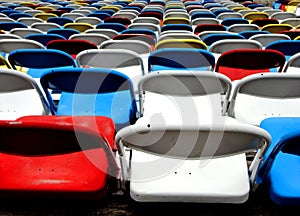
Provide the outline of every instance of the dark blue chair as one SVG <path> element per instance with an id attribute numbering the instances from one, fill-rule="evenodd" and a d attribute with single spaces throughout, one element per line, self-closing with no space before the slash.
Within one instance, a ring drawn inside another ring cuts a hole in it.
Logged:
<path id="1" fill-rule="evenodd" d="M 75 69 L 56 69 L 44 73 L 41 77 L 40 81 L 43 88 L 49 101 L 51 110 L 53 114 L 58 115 L 87 116 L 106 116 L 112 118 L 115 123 L 117 131 L 124 127 L 135 123 L 137 116 L 137 106 L 134 93 L 132 81 L 125 75 L 117 71 L 103 68 L 77 68 Z M 57 106 L 52 99 L 50 90 L 61 92 L 61 96 Z"/>
<path id="2" fill-rule="evenodd" d="M 163 48 L 165 49 L 160 49 L 153 52 L 149 54 L 148 61 L 148 72 L 162 70 L 202 70 L 206 71 L 211 70 L 211 72 L 214 68 L 215 63 L 215 59 L 214 55 L 207 51 L 202 49 L 198 49 L 190 48 L 192 49 L 180 48 Z"/>
<path id="3" fill-rule="evenodd" d="M 217 34 L 210 34 L 204 37 L 202 40 L 207 46 L 209 46 L 215 42 L 220 40 L 227 39 L 245 39 L 245 37 L 241 35 L 237 34 L 232 34 L 221 33 Z"/>
<path id="4" fill-rule="evenodd" d="M 166 24 L 167 25 L 163 25 L 161 28 L 161 32 L 162 32 L 170 30 L 183 30 L 193 32 L 193 29 L 191 25 L 185 24 Z"/>
<path id="5" fill-rule="evenodd" d="M 45 46 L 47 46 L 48 43 L 53 40 L 62 39 L 66 39 L 66 38 L 58 34 L 46 34 L 40 33 L 42 34 L 30 34 L 25 37 L 25 39 L 35 40 L 36 41 L 44 45 Z"/>
<path id="6" fill-rule="evenodd" d="M 95 26 L 97 27 L 94 28 L 99 29 L 112 29 L 120 33 L 121 32 L 127 29 L 125 25 L 118 23 L 101 23 Z"/>
<path id="7" fill-rule="evenodd" d="M 248 39 L 252 36 L 258 34 L 267 34 L 271 33 L 267 31 L 254 30 L 250 31 L 252 30 L 248 30 L 244 31 L 237 33 L 239 34 L 245 38 Z"/>
<path id="8" fill-rule="evenodd" d="M 223 20 L 222 20 L 220 24 L 226 26 L 230 26 L 234 24 L 249 24 L 249 20 L 248 20 L 244 18 L 227 18 Z"/>
<path id="9" fill-rule="evenodd" d="M 285 56 L 287 61 L 292 55 L 299 53 L 300 51 L 300 40 L 279 40 L 268 44 L 268 45 L 265 46 L 265 49 L 271 49 L 276 50 L 282 52 Z"/>
<path id="10" fill-rule="evenodd" d="M 55 34 L 60 35 L 66 39 L 69 39 L 70 36 L 76 34 L 80 34 L 80 31 L 79 31 L 75 29 L 67 28 L 69 29 L 52 29 L 48 31 L 47 30 L 47 34 Z"/>
<path id="11" fill-rule="evenodd" d="M 73 23 L 73 20 L 71 18 L 65 17 L 51 17 L 47 19 L 47 22 L 51 23 L 55 23 L 61 26 L 63 26 L 67 23 Z"/>
<path id="12" fill-rule="evenodd" d="M 40 78 L 41 74 L 46 70 L 50 70 L 54 68 L 63 67 L 73 67 L 71 68 L 78 67 L 72 56 L 62 51 L 53 49 L 19 49 L 9 53 L 8 57 L 8 61 L 9 61 L 14 70 L 18 70 L 20 68 L 27 68 L 27 74 L 34 78 Z"/>
<path id="13" fill-rule="evenodd" d="M 27 25 L 23 23 L 19 22 L 0 22 L 0 29 L 5 31 L 9 31 L 13 29 L 14 28 L 27 28 Z"/>
<path id="14" fill-rule="evenodd" d="M 213 13 L 208 11 L 202 11 L 204 12 L 200 11 L 202 12 L 196 12 L 191 15 L 191 20 L 193 20 L 197 18 L 214 18 L 218 17 Z"/>
<path id="15" fill-rule="evenodd" d="M 34 17 L 30 14 L 24 13 L 11 13 L 8 17 L 13 19 L 17 21 L 19 18 L 28 17 Z"/>

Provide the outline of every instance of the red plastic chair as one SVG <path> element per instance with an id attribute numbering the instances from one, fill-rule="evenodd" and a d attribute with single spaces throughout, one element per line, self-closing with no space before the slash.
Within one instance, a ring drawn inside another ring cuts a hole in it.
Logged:
<path id="1" fill-rule="evenodd" d="M 226 31 L 226 27 L 224 25 L 218 24 L 199 24 L 195 27 L 194 32 L 194 34 L 198 35 L 200 32 L 207 31 Z"/>
<path id="2" fill-rule="evenodd" d="M 86 40 L 83 40 L 72 39 L 68 40 L 53 40 L 48 43 L 46 47 L 48 48 L 46 49 L 54 49 L 63 51 L 69 54 L 74 58 L 72 59 L 76 59 L 77 54 L 82 51 L 89 49 L 98 49 L 97 45 L 96 44 Z"/>
<path id="3" fill-rule="evenodd" d="M 284 54 L 278 51 L 274 50 L 245 49 L 238 49 L 234 50 L 230 50 L 221 54 L 216 63 L 215 72 L 221 73 L 229 77 L 233 81 L 242 79 L 242 78 L 252 74 L 266 72 L 270 72 L 270 70 L 276 68 L 277 72 L 281 72 L 286 61 Z"/>
<path id="4" fill-rule="evenodd" d="M 111 147 L 113 146 L 115 130 L 113 121 L 108 117 L 84 116 L 26 116 L 18 119 L 12 122 L 1 121 L 0 126 L 1 142 L 0 147 L 1 173 L 3 174 L 0 180 L 0 188 L 1 194 L 5 196 L 38 198 L 36 197 L 48 198 L 99 199 L 107 195 L 109 185 L 111 180 L 118 175 L 119 169 L 117 164 Z"/>

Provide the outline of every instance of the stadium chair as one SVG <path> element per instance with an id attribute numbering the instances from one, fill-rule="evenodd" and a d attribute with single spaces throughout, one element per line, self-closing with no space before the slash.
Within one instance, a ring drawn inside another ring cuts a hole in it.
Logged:
<path id="1" fill-rule="evenodd" d="M 226 27 L 230 26 L 234 24 L 249 24 L 249 21 L 247 19 L 243 18 L 225 18 L 227 19 L 223 19 L 220 23 L 222 25 L 226 26 Z"/>
<path id="2" fill-rule="evenodd" d="M 175 31 L 181 30 L 193 32 L 193 29 L 191 25 L 185 24 L 165 24 L 167 25 L 163 25 L 161 28 L 161 32 L 162 32 L 170 30 L 177 30 Z"/>
<path id="3" fill-rule="evenodd" d="M 61 26 L 55 23 L 35 23 L 31 25 L 31 28 L 38 29 L 46 33 L 48 31 L 55 28 L 58 29 L 56 28 L 61 28 Z"/>
<path id="4" fill-rule="evenodd" d="M 212 54 L 205 50 L 201 49 L 194 49 L 192 48 L 188 49 L 178 48 L 180 49 L 174 48 L 166 48 L 164 49 L 160 49 L 153 52 L 149 55 L 148 60 L 148 72 L 156 71 L 169 70 L 192 70 L 192 71 L 196 70 L 213 71 L 215 63 L 215 58 Z"/>
<path id="5" fill-rule="evenodd" d="M 110 38 L 107 36 L 103 34 L 91 33 L 78 33 L 80 34 L 75 34 L 70 36 L 69 39 L 72 40 L 86 40 L 95 44 L 98 46 L 104 42 L 105 41 L 109 40 Z"/>
<path id="6" fill-rule="evenodd" d="M 299 24 L 300 26 L 300 18 L 287 18 L 285 19 L 284 19 L 279 23 L 284 24 L 288 24 L 293 26 L 294 27 L 298 26 Z"/>
<path id="7" fill-rule="evenodd" d="M 128 28 L 124 25 L 119 23 L 101 23 L 95 26 L 96 29 L 111 29 L 116 31 L 120 33 L 121 32 L 127 29 Z"/>
<path id="8" fill-rule="evenodd" d="M 84 32 L 89 29 L 94 29 L 94 26 L 90 24 L 86 23 L 68 23 L 64 25 L 64 28 L 67 29 L 69 28 L 77 30 L 82 33 L 83 32 Z"/>
<path id="9" fill-rule="evenodd" d="M 156 38 L 151 35 L 143 34 L 136 33 L 136 34 L 133 32 L 139 32 L 137 31 L 132 31 L 132 33 L 126 33 L 122 32 L 122 33 L 117 35 L 112 38 L 114 40 L 137 40 L 142 41 L 150 45 L 150 46 L 153 51 L 156 43 Z M 128 32 L 127 30 L 126 32 Z"/>
<path id="10" fill-rule="evenodd" d="M 284 24 L 278 23 L 280 24 L 268 24 L 262 27 L 261 30 L 264 31 L 269 31 L 271 33 L 280 33 L 280 32 L 293 29 L 293 28 L 294 27 L 289 24 Z"/>
<path id="11" fill-rule="evenodd" d="M 210 34 L 202 38 L 202 41 L 208 46 L 209 46 L 213 43 L 220 40 L 229 39 L 245 39 L 245 37 L 239 34 L 235 34 L 221 33 L 218 33 L 214 34 Z"/>
<path id="12" fill-rule="evenodd" d="M 200 24 L 218 24 L 220 23 L 218 19 L 214 18 L 197 18 L 192 21 L 192 26 L 195 27 Z"/>
<path id="13" fill-rule="evenodd" d="M 81 13 L 77 13 L 67 12 L 69 13 L 65 13 L 61 15 L 61 17 L 66 18 L 68 18 L 74 21 L 75 20 L 80 17 L 84 17 L 86 16 Z"/>
<path id="14" fill-rule="evenodd" d="M 253 24 L 249 23 L 251 24 L 234 24 L 228 27 L 227 30 L 229 32 L 238 33 L 243 31 L 252 30 L 260 30 L 260 27 L 257 25 Z"/>
<path id="15" fill-rule="evenodd" d="M 52 13 L 38 13 L 33 16 L 36 18 L 37 18 L 41 19 L 45 21 L 48 21 L 46 20 L 52 17 L 58 17 L 56 14 Z"/>
<path id="16" fill-rule="evenodd" d="M 170 113 L 170 108 L 175 108 L 170 116 L 156 114 L 149 118 L 145 114 L 133 125 L 124 128 L 117 132 L 116 139 L 119 155 L 121 156 L 122 178 L 125 188 L 126 182 L 130 183 L 128 189 L 133 200 L 140 202 L 184 202 L 207 203 L 243 203 L 248 199 L 250 188 L 256 175 L 256 169 L 270 141 L 270 136 L 265 130 L 251 125 L 239 123 L 228 117 L 220 117 L 209 122 L 203 121 L 199 124 L 196 113 L 203 117 L 200 112 L 194 111 L 195 103 L 190 99 L 191 95 L 198 96 L 219 93 L 221 78 L 210 72 L 196 73 L 182 73 L 174 72 L 173 74 L 161 73 L 147 73 L 140 83 L 140 95 L 145 91 L 144 103 L 147 103 L 147 93 L 154 93 L 171 96 L 178 101 L 172 100 L 173 107 L 165 106 L 169 110 L 166 114 Z M 256 151 L 259 145 L 258 155 L 248 170 L 245 152 Z M 161 106 L 156 106 L 156 111 L 160 112 Z M 124 150 L 130 148 L 130 154 Z M 188 106 L 184 99 L 191 103 Z M 181 97 L 186 95 L 190 97 Z"/>
<path id="17" fill-rule="evenodd" d="M 267 31 L 255 30 L 245 30 L 247 31 L 242 31 L 238 33 L 238 34 L 242 36 L 246 39 L 248 39 L 252 36 L 258 34 L 269 34 L 271 33 Z"/>
<path id="18" fill-rule="evenodd" d="M 47 34 L 55 34 L 60 35 L 66 39 L 67 39 L 71 38 L 69 37 L 75 34 L 77 34 L 81 33 L 77 30 L 69 28 L 71 29 L 56 28 L 52 28 L 54 29 L 50 29 L 48 32 L 47 30 Z"/>
<path id="19" fill-rule="evenodd" d="M 11 52 L 8 56 L 8 60 L 14 70 L 19 70 L 25 72 L 29 75 L 34 78 L 40 78 L 41 74 L 46 70 L 50 70 L 54 68 L 61 67 L 69 67 L 73 68 L 78 66 L 77 65 L 73 58 L 68 54 L 59 50 L 41 49 L 19 49 Z"/>
<path id="20" fill-rule="evenodd" d="M 280 11 L 282 12 L 277 12 L 272 14 L 270 17 L 270 18 L 274 18 L 280 21 L 288 18 L 296 18 L 296 14 L 293 12 L 286 12 Z"/>
<path id="21" fill-rule="evenodd" d="M 54 115 L 87 116 L 106 116 L 112 118 L 115 124 L 117 130 L 129 125 L 135 123 L 137 116 L 137 110 L 134 92 L 132 82 L 127 76 L 112 69 L 96 68 L 75 68 L 71 69 L 57 69 L 44 73 L 40 80 L 42 86 L 50 103 L 50 107 Z M 50 90 L 53 90 L 61 92 L 61 96 L 57 105 L 53 102 Z"/>
<path id="22" fill-rule="evenodd" d="M 251 24 L 259 25 L 257 26 L 262 27 L 268 24 L 279 24 L 279 21 L 277 19 L 273 18 L 258 18 L 253 20 L 252 19 Z"/>
<path id="23" fill-rule="evenodd" d="M 286 60 L 284 55 L 280 52 L 275 50 L 249 49 L 243 49 L 235 49 L 227 51 L 221 54 L 217 60 L 215 68 L 215 72 L 221 73 L 229 77 L 232 81 L 239 80 L 243 78 L 252 74 L 259 73 L 264 73 L 272 71 L 281 72 L 284 66 Z"/>
<path id="24" fill-rule="evenodd" d="M 76 60 L 78 67 L 89 68 L 87 67 L 97 68 L 101 68 L 114 69 L 121 73 L 122 73 L 129 77 L 133 83 L 136 90 L 137 88 L 137 80 L 145 74 L 145 69 L 142 57 L 137 53 L 133 51 L 129 50 L 122 49 L 96 49 L 83 51 L 78 54 Z"/>
<path id="25" fill-rule="evenodd" d="M 106 117 L 97 117 L 37 116 L 26 116 L 13 121 L 0 121 L 0 133 L 2 138 L 1 147 L 1 172 L 6 174 L 1 179 L 0 185 L 0 190 L 3 196 L 13 198 L 58 199 L 98 200 L 107 196 L 111 187 L 119 173 L 119 168 L 115 160 L 114 154 L 110 146 L 113 141 L 115 132 L 113 123 L 111 119 Z"/>
<path id="26" fill-rule="evenodd" d="M 41 33 L 43 34 L 39 33 L 41 34 L 31 34 L 26 36 L 25 39 L 32 40 L 36 41 L 42 44 L 46 47 L 47 45 L 50 41 L 60 39 L 65 40 L 66 38 L 58 34 L 49 34 Z"/>
<path id="27" fill-rule="evenodd" d="M 292 55 L 299 53 L 300 49 L 300 41 L 296 40 L 278 40 L 280 41 L 275 41 L 271 43 L 270 43 L 264 48 L 267 49 L 275 50 L 279 51 L 285 55 L 287 61 Z"/>
<path id="28" fill-rule="evenodd" d="M 73 23 L 73 20 L 71 18 L 63 17 L 51 17 L 47 19 L 47 22 L 50 23 L 55 23 L 61 26 L 63 26 L 68 23 Z"/>
<path id="29" fill-rule="evenodd" d="M 117 23 L 125 25 L 126 27 L 131 24 L 131 20 L 127 18 L 123 17 L 108 17 L 104 19 L 104 23 Z"/>
<path id="30" fill-rule="evenodd" d="M 1 67 L 0 72 L 0 87 L 0 98 L 2 102 L 0 106 L 0 120 L 14 120 L 18 118 L 23 116 L 34 115 L 51 115 L 50 109 L 49 105 L 36 81 L 31 78 L 30 76 L 14 70 Z"/>
<path id="31" fill-rule="evenodd" d="M 296 39 L 299 35 L 300 37 L 300 29 L 293 29 L 289 30 L 285 30 L 281 32 L 278 33 L 283 34 L 284 34 L 289 36 L 291 40 L 295 40 L 295 37 Z"/>
<path id="32" fill-rule="evenodd" d="M 45 49 L 45 47 L 40 43 L 36 41 L 27 39 L 1 39 L 0 42 L 0 51 L 5 58 L 9 55 L 8 54 L 12 52 L 13 51 L 20 49 Z"/>
<path id="33" fill-rule="evenodd" d="M 42 31 L 38 29 L 28 28 L 15 28 L 9 31 L 11 32 L 8 33 L 13 34 L 19 36 L 22 38 L 25 38 L 27 35 L 32 34 L 39 34 L 43 33 Z"/>
<path id="34" fill-rule="evenodd" d="M 298 73 L 299 72 L 300 62 L 299 53 L 297 53 L 291 56 L 290 57 L 286 62 L 286 63 L 283 69 L 283 72 L 289 73 L 292 72 Z"/>
<path id="35" fill-rule="evenodd" d="M 228 111 L 228 115 L 233 117 L 239 121 L 242 122 L 254 125 L 259 126 L 264 119 L 271 117 L 300 117 L 299 106 L 299 95 L 296 90 L 299 89 L 300 75 L 294 73 L 290 74 L 286 73 L 262 73 L 260 74 L 255 74 L 241 79 L 235 86 L 232 92 L 232 96 Z"/>
<path id="36" fill-rule="evenodd" d="M 215 42 L 210 45 L 208 50 L 215 55 L 221 54 L 228 51 L 238 49 L 262 49 L 262 45 L 258 42 L 244 39 L 222 39 L 224 40 L 219 40 Z"/>
<path id="37" fill-rule="evenodd" d="M 218 24 L 198 24 L 194 29 L 194 34 L 198 35 L 200 33 L 206 31 L 226 31 L 226 27 L 224 25 Z"/>
<path id="38" fill-rule="evenodd" d="M 299 150 L 298 146 L 299 140 L 299 129 L 300 117 L 271 117 L 261 121 L 260 127 L 268 131 L 272 137 L 272 142 L 264 157 L 263 162 L 259 168 L 257 177 L 257 181 L 260 182 L 262 188 L 266 190 L 270 198 L 275 204 L 288 207 L 298 206 L 300 202 L 299 185 L 299 173 L 296 171 L 299 167 L 298 159 L 299 161 Z"/>
<path id="39" fill-rule="evenodd" d="M 60 50 L 71 55 L 75 60 L 77 55 L 79 52 L 90 49 L 98 49 L 97 44 L 90 42 L 86 40 L 71 39 L 69 40 L 53 40 L 48 43 L 46 47 L 48 49 L 53 49 Z"/>
<path id="40" fill-rule="evenodd" d="M 148 56 L 152 51 L 152 50 L 151 46 L 147 43 L 143 41 L 137 40 L 109 40 L 102 42 L 98 49 L 121 49 L 130 50 L 136 52 L 136 53 L 141 55 L 145 54 Z"/>
<path id="41" fill-rule="evenodd" d="M 255 11 L 251 12 L 253 11 L 250 12 L 245 14 L 244 15 L 243 17 L 248 20 L 250 21 L 248 22 L 250 22 L 256 19 L 261 18 L 269 18 L 269 15 L 267 13 L 263 12 L 258 12 L 260 11 L 254 12 Z"/>
<path id="42" fill-rule="evenodd" d="M 79 17 L 75 19 L 75 23 L 87 23 L 92 25 L 95 26 L 98 24 L 102 23 L 102 20 L 98 18 L 94 17 Z"/>
<path id="43" fill-rule="evenodd" d="M 207 48 L 206 44 L 200 40 L 190 39 L 165 39 L 167 40 L 159 41 L 155 46 L 155 50 L 157 50 L 167 48 L 191 48 L 202 49 L 206 50 Z"/>
<path id="44" fill-rule="evenodd" d="M 22 18 L 19 18 L 17 21 L 22 23 L 28 26 L 31 26 L 32 24 L 40 22 L 40 23 L 45 22 L 41 19 L 32 17 L 26 17 Z"/>
<path id="45" fill-rule="evenodd" d="M 28 28 L 28 26 L 23 23 L 19 22 L 0 22 L 0 28 L 1 30 L 9 32 L 10 31 L 15 28 Z"/>
<path id="46" fill-rule="evenodd" d="M 269 33 L 271 34 L 258 34 L 254 35 L 249 38 L 251 40 L 253 40 L 257 41 L 261 43 L 263 47 L 265 47 L 272 42 L 280 40 L 290 40 L 290 37 L 288 35 L 273 33 Z"/>
<path id="47" fill-rule="evenodd" d="M 8 15 L 8 17 L 14 19 L 16 22 L 19 18 L 30 17 L 34 17 L 32 15 L 24 13 L 10 13 L 12 14 Z"/>
<path id="48" fill-rule="evenodd" d="M 96 33 L 97 34 L 102 34 L 108 36 L 109 38 L 113 38 L 115 36 L 119 34 L 118 32 L 112 29 L 90 29 L 85 32 L 87 34 L 91 33 L 92 34 Z"/>

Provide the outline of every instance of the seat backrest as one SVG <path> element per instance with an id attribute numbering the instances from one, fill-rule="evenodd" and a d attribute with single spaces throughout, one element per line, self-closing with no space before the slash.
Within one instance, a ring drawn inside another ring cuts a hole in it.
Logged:
<path id="1" fill-rule="evenodd" d="M 41 33 L 43 34 L 30 34 L 25 37 L 25 39 L 28 39 L 36 41 L 42 44 L 46 47 L 48 43 L 49 42 L 53 40 L 62 39 L 66 39 L 66 38 L 58 34 L 47 34 Z"/>
<path id="2" fill-rule="evenodd" d="M 229 97 L 231 90 L 231 82 L 226 76 L 208 71 L 203 71 L 199 72 L 193 71 L 178 71 L 174 70 L 172 71 L 156 72 L 148 73 L 139 80 L 138 86 L 140 110 L 140 117 L 153 117 L 157 114 L 169 122 L 184 121 L 188 120 L 194 123 L 200 121 L 206 122 L 207 120 L 224 115 L 226 111 Z"/>
<path id="3" fill-rule="evenodd" d="M 300 95 L 298 90 L 300 90 L 299 87 L 300 78 L 299 74 L 293 73 L 263 73 L 259 74 L 254 74 L 239 81 L 234 88 L 228 112 L 228 115 L 233 117 L 242 122 L 244 122 L 259 126 L 262 120 L 269 117 L 299 117 L 300 115 L 299 99 Z"/>
<path id="4" fill-rule="evenodd" d="M 287 60 L 285 65 L 283 69 L 283 72 L 298 72 L 298 71 L 300 67 L 300 54 L 298 53 L 297 53 L 293 55 Z"/>
<path id="5" fill-rule="evenodd" d="M 102 42 L 99 47 L 99 49 L 121 49 L 130 50 L 135 52 L 138 54 L 148 54 L 152 52 L 152 49 L 150 45 L 143 41 L 137 40 L 109 40 Z"/>
<path id="6" fill-rule="evenodd" d="M 8 59 L 8 60 L 14 69 L 18 69 L 15 67 L 35 68 L 39 69 L 46 68 L 62 67 L 67 66 L 75 67 L 77 66 L 72 57 L 68 54 L 64 52 L 59 50 L 47 49 L 20 49 L 13 51 L 9 54 Z"/>
<path id="7" fill-rule="evenodd" d="M 205 43 L 199 39 L 200 40 L 190 39 L 165 39 L 167 40 L 159 41 L 155 46 L 155 50 L 167 48 L 189 48 L 204 49 L 206 50 L 207 48 Z"/>
<path id="8" fill-rule="evenodd" d="M 215 71 L 223 74 L 229 77 L 232 81 L 241 79 L 249 75 L 257 73 L 263 73 L 270 72 L 270 70 L 275 70 L 281 72 L 284 66 L 286 60 L 284 55 L 280 52 L 275 50 L 248 49 L 247 49 L 237 49 L 233 50 L 230 50 L 221 54 L 216 63 Z"/>
<path id="9" fill-rule="evenodd" d="M 281 52 L 285 55 L 287 59 L 291 56 L 295 54 L 300 52 L 300 41 L 296 40 L 278 40 L 280 41 L 275 41 L 271 43 L 268 44 L 265 48 L 265 49 L 269 49 L 276 50 Z"/>
<path id="10" fill-rule="evenodd" d="M 56 113 L 56 115 L 92 116 L 106 116 L 112 118 L 118 130 L 135 122 L 137 115 L 137 110 L 135 98 L 132 81 L 125 75 L 111 69 L 97 68 L 75 68 L 73 69 L 55 69 L 43 74 L 40 81 L 48 99 L 50 102 L 52 113 Z M 50 90 L 55 90 L 61 92 L 61 96 L 58 105 L 55 104 L 51 96 Z"/>
<path id="11" fill-rule="evenodd" d="M 38 29 L 44 32 L 46 32 L 51 29 L 56 28 L 60 28 L 60 25 L 59 25 L 55 23 L 47 23 L 41 22 L 43 23 L 37 22 L 39 23 L 33 23 L 31 26 L 31 28 Z"/>
<path id="12" fill-rule="evenodd" d="M 14 120 L 20 117 L 30 115 L 49 115 L 51 114 L 49 105 L 38 85 L 35 80 L 28 75 L 11 69 L 0 68 L 0 99 L 3 103 L 0 103 L 0 120 Z"/>
<path id="13" fill-rule="evenodd" d="M 15 50 L 22 49 L 45 49 L 45 47 L 40 43 L 36 41 L 27 39 L 1 39 L 0 42 L 0 52 L 7 54 L 8 54 Z"/>
<path id="14" fill-rule="evenodd" d="M 223 39 L 215 42 L 210 45 L 209 50 L 212 53 L 221 54 L 228 51 L 236 49 L 262 49 L 262 45 L 258 42 L 256 41 L 252 41 L 244 39 Z"/>
<path id="15" fill-rule="evenodd" d="M 222 33 L 219 33 L 215 34 L 210 34 L 201 39 L 203 40 L 202 41 L 208 46 L 212 45 L 215 42 L 220 40 L 229 39 L 245 39 L 245 37 L 239 34 L 233 34 L 235 33 L 231 34 L 226 33 L 220 34 Z"/>
<path id="16" fill-rule="evenodd" d="M 227 31 L 231 32 L 238 33 L 242 31 L 251 30 L 260 30 L 259 26 L 254 24 L 249 23 L 251 24 L 234 24 L 228 27 L 227 30 Z"/>
<path id="17" fill-rule="evenodd" d="M 215 58 L 212 54 L 205 50 L 201 49 L 195 49 L 191 48 L 187 49 L 181 48 L 178 49 L 174 48 L 166 48 L 164 49 L 160 49 L 153 52 L 149 55 L 148 60 L 148 72 L 154 71 L 165 70 L 181 70 L 179 69 L 188 70 L 213 70 L 215 63 Z"/>
<path id="18" fill-rule="evenodd" d="M 15 28 L 11 30 L 10 33 L 11 34 L 17 35 L 21 37 L 21 38 L 25 38 L 26 36 L 30 34 L 43 33 L 41 30 L 37 29 L 29 28 L 31 29 L 27 28 Z"/>
<path id="19" fill-rule="evenodd" d="M 268 24 L 262 27 L 261 30 L 264 31 L 269 31 L 271 33 L 279 33 L 286 30 L 290 30 L 293 29 L 293 26 L 289 24 L 284 24 L 278 23 L 280 24 Z"/>
<path id="20" fill-rule="evenodd" d="M 96 44 L 85 40 L 71 39 L 69 40 L 53 40 L 48 43 L 46 47 L 48 48 L 46 49 L 53 49 L 60 50 L 71 55 L 75 60 L 76 57 L 79 52 L 90 49 L 96 49 L 98 48 Z"/>
<path id="21" fill-rule="evenodd" d="M 260 42 L 261 43 L 263 47 L 265 47 L 272 42 L 280 40 L 290 40 L 290 37 L 288 35 L 273 33 L 269 33 L 271 34 L 259 34 L 253 35 L 248 39 L 253 40 Z"/>

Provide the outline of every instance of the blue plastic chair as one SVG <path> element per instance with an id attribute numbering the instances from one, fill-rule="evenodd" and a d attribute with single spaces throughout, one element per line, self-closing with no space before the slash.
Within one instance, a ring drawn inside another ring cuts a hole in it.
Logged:
<path id="1" fill-rule="evenodd" d="M 249 24 L 249 21 L 247 19 L 243 18 L 227 18 L 223 20 L 222 20 L 220 24 L 226 26 L 230 26 L 234 24 Z"/>
<path id="2" fill-rule="evenodd" d="M 60 115 L 87 116 L 106 116 L 112 118 L 115 123 L 117 130 L 129 125 L 135 123 L 137 116 L 137 106 L 134 93 L 132 81 L 125 75 L 114 70 L 99 68 L 88 68 L 84 69 L 80 68 L 74 69 L 56 69 L 44 73 L 41 77 L 40 81 L 42 86 L 46 93 L 46 96 L 49 101 L 51 110 L 53 114 Z M 50 89 L 62 93 L 57 106 L 55 104 L 51 96 Z"/>
<path id="3" fill-rule="evenodd" d="M 66 17 L 51 17 L 47 19 L 47 22 L 51 23 L 55 23 L 61 26 L 63 26 L 67 23 L 71 23 L 75 22 L 70 18 Z"/>
<path id="4" fill-rule="evenodd" d="M 27 25 L 23 23 L 19 22 L 1 22 L 0 25 L 0 29 L 5 31 L 9 31 L 15 28 L 27 28 Z"/>
<path id="5" fill-rule="evenodd" d="M 262 121 L 260 127 L 268 131 L 272 138 L 272 142 L 265 155 L 263 162 L 259 168 L 256 180 L 258 183 L 262 183 L 262 186 L 267 188 L 270 197 L 273 202 L 280 205 L 300 205 L 300 172 L 299 174 L 300 166 L 300 150 L 299 146 L 300 138 L 300 117 L 272 117 L 274 118 L 269 118 Z"/>
<path id="6" fill-rule="evenodd" d="M 202 40 L 207 46 L 209 46 L 213 43 L 220 40 L 227 39 L 245 39 L 245 37 L 239 34 L 233 34 L 219 33 L 221 34 L 213 33 L 215 34 L 210 34 L 204 37 Z"/>
<path id="7" fill-rule="evenodd" d="M 208 11 L 204 11 L 202 12 L 195 12 L 195 13 L 191 15 L 191 20 L 193 20 L 197 18 L 214 18 L 218 17 L 213 13 Z"/>
<path id="8" fill-rule="evenodd" d="M 234 10 L 223 8 L 219 8 L 221 9 L 218 9 L 212 12 L 217 16 L 223 13 L 228 12 L 234 12 Z"/>
<path id="9" fill-rule="evenodd" d="M 69 39 L 70 36 L 76 34 L 80 34 L 80 30 L 79 32 L 78 30 L 69 28 L 65 29 L 61 29 L 57 28 L 58 29 L 52 29 L 48 31 L 47 30 L 47 34 L 55 34 L 60 35 L 66 39 Z"/>
<path id="10" fill-rule="evenodd" d="M 96 11 L 92 13 L 87 15 L 87 17 L 95 17 L 101 19 L 102 21 L 107 18 L 112 16 L 108 13 L 106 12 L 98 12 Z"/>
<path id="11" fill-rule="evenodd" d="M 25 37 L 25 39 L 28 39 L 36 41 L 42 44 L 46 47 L 48 43 L 49 42 L 53 40 L 62 39 L 66 39 L 66 38 L 58 34 L 46 34 L 40 33 L 42 34 L 30 34 Z"/>
<path id="12" fill-rule="evenodd" d="M 17 21 L 19 18 L 28 17 L 34 17 L 32 15 L 25 13 L 11 13 L 8 17 L 13 19 Z"/>
<path id="13" fill-rule="evenodd" d="M 13 68 L 13 69 L 18 70 L 18 68 L 27 68 L 27 74 L 34 78 L 40 78 L 41 74 L 46 70 L 50 70 L 54 68 L 61 67 L 69 67 L 73 68 L 78 67 L 72 56 L 62 51 L 53 49 L 20 49 L 11 52 L 8 56 L 8 60 Z"/>
<path id="14" fill-rule="evenodd" d="M 245 38 L 248 39 L 252 36 L 258 34 L 269 34 L 271 33 L 267 31 L 253 30 L 245 30 L 247 31 L 243 31 L 239 32 L 239 35 L 241 35 Z"/>
<path id="15" fill-rule="evenodd" d="M 165 24 L 167 25 L 163 25 L 161 28 L 161 32 L 167 31 L 170 30 L 180 30 L 193 32 L 193 29 L 191 25 L 185 24 Z"/>
<path id="16" fill-rule="evenodd" d="M 282 52 L 285 56 L 288 61 L 291 56 L 300 52 L 300 40 L 279 40 L 268 44 L 268 45 L 265 46 L 265 49 L 271 49 L 276 50 Z"/>
<path id="17" fill-rule="evenodd" d="M 190 48 L 192 49 L 177 48 L 179 49 L 173 48 L 166 48 L 164 49 L 160 49 L 153 52 L 149 54 L 148 61 L 148 72 L 162 70 L 205 70 L 205 71 L 209 70 L 213 70 L 215 63 L 215 59 L 214 55 L 209 52 L 205 50 L 200 49 L 196 49 Z"/>
<path id="18" fill-rule="evenodd" d="M 128 28 L 124 25 L 119 23 L 101 23 L 95 26 L 97 27 L 94 28 L 99 29 L 112 29 L 120 33 L 121 32 L 127 29 Z"/>

